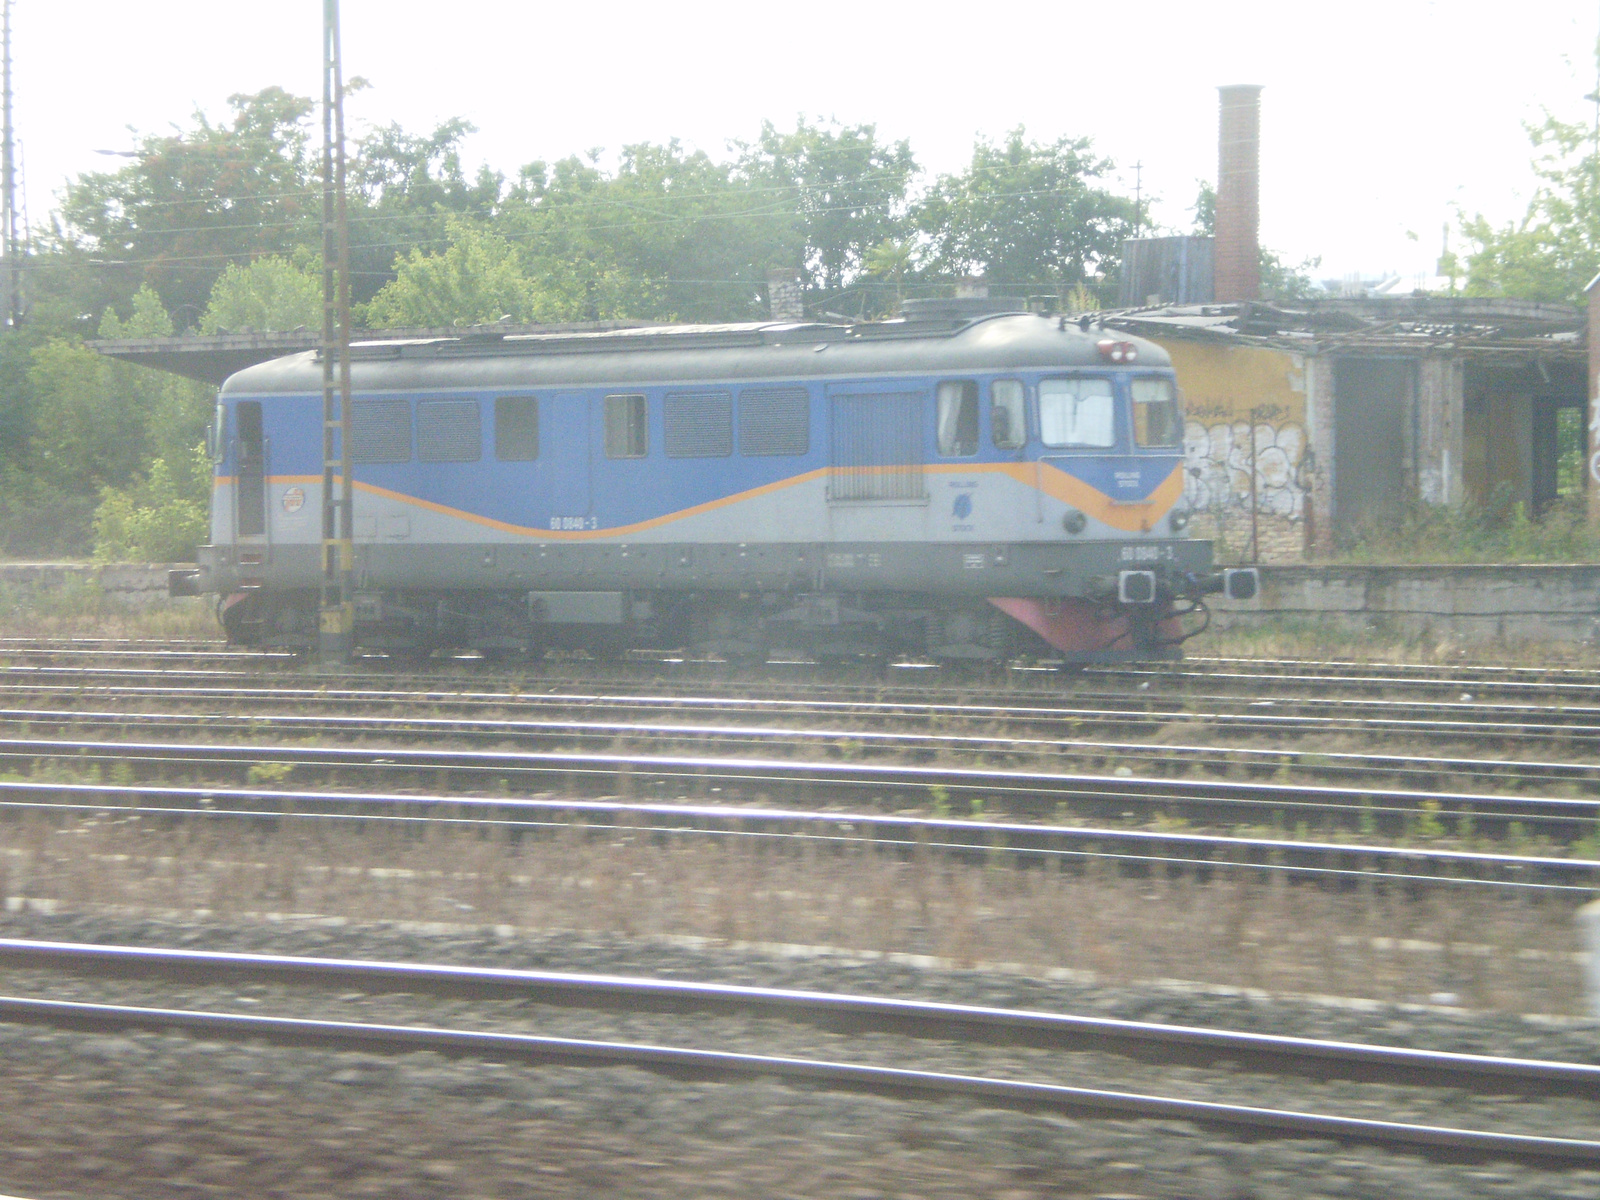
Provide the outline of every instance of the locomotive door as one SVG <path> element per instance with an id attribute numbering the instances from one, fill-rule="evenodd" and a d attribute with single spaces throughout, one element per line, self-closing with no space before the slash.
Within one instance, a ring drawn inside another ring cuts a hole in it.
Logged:
<path id="1" fill-rule="evenodd" d="M 554 396 L 548 403 L 547 439 L 552 452 L 548 455 L 546 480 L 552 529 L 582 529 L 591 527 L 588 519 L 592 507 L 590 406 L 588 396 L 567 393 Z"/>
<path id="2" fill-rule="evenodd" d="M 239 562 L 263 562 L 267 543 L 266 484 L 267 474 L 267 441 L 264 436 L 261 401 L 240 401 L 236 407 L 234 518 L 235 539 L 241 550 Z M 251 547 L 255 548 L 253 561 L 246 552 Z"/>

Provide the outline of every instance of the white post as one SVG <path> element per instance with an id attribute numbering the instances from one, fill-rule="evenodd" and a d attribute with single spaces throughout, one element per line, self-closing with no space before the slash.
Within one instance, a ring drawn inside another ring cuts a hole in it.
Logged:
<path id="1" fill-rule="evenodd" d="M 1585 995 L 1590 1014 L 1600 1018 L 1600 899 L 1585 905 L 1578 910 L 1575 917 L 1587 955 L 1585 967 Z"/>

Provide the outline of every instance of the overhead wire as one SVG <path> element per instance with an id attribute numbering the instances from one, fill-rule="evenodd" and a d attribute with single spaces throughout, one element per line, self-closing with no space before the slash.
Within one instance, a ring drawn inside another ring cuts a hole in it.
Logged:
<path id="1" fill-rule="evenodd" d="M 742 220 L 761 217 L 822 216 L 887 207 L 899 201 L 888 200 L 874 204 L 854 203 L 799 213 L 789 209 L 753 209 L 729 213 L 712 213 L 689 216 L 664 216 L 653 220 L 584 226 L 584 232 L 596 233 L 672 224 L 690 224 L 728 220 Z M 86 262 L 68 263 L 28 262 L 27 269 L 70 269 L 84 265 L 117 267 L 158 265 L 170 267 L 185 264 L 227 262 L 258 257 L 265 249 L 255 249 L 190 255 L 161 256 L 149 258 L 91 259 Z M 446 240 L 443 236 L 378 243 L 397 250 L 440 244 Z M 1022 199 L 1059 194 L 1060 189 L 1031 189 L 1023 191 L 989 194 L 994 199 Z M 547 235 L 545 230 L 509 231 L 494 230 L 495 234 L 507 241 L 520 242 Z M 253 231 L 275 226 L 251 225 L 196 227 L 193 232 Z M 282 228 L 293 227 L 284 222 Z"/>

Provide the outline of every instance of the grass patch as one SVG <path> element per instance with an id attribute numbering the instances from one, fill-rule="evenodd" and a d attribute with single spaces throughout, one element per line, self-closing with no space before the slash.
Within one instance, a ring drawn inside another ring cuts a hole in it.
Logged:
<path id="1" fill-rule="evenodd" d="M 210 914 L 235 920 L 277 913 L 343 917 L 355 921 L 413 920 L 641 936 L 693 935 L 717 940 L 831 945 L 854 950 L 938 955 L 960 964 L 1003 961 L 1041 972 L 1058 967 L 1092 970 L 1107 982 L 1176 978 L 1219 984 L 1413 1002 L 1446 991 L 1472 1007 L 1575 1013 L 1582 1009 L 1572 914 L 1579 900 L 1565 895 L 1439 887 L 1420 893 L 1370 887 L 1333 892 L 1262 872 L 1204 882 L 1192 873 L 1125 877 L 1103 864 L 1078 871 L 951 858 L 926 847 L 906 857 L 867 844 L 767 843 L 574 826 L 523 837 L 435 825 L 405 828 L 242 827 L 236 822 L 166 828 L 125 814 L 86 819 L 36 814 L 0 824 L 0 895 L 47 899 L 71 909 Z"/>
<path id="2" fill-rule="evenodd" d="M 105 591 L 93 577 L 73 574 L 52 585 L 0 584 L 0 636 L 45 638 L 60 637 L 99 638 L 210 639 L 222 636 L 210 597 L 156 598 L 137 602 Z"/>
<path id="3" fill-rule="evenodd" d="M 1486 502 L 1444 507 L 1413 500 L 1367 520 L 1337 537 L 1335 561 L 1349 563 L 1575 563 L 1600 561 L 1600 530 L 1589 522 L 1582 493 L 1561 499 L 1539 518 L 1531 517 L 1508 483 L 1500 483 Z"/>

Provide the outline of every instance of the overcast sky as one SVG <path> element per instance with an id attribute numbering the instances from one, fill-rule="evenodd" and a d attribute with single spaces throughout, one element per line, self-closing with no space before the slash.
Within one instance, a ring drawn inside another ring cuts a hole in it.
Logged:
<path id="1" fill-rule="evenodd" d="M 559 5 L 486 0 L 455 4 L 343 0 L 345 71 L 374 85 L 351 104 L 355 124 L 396 121 L 419 133 L 454 115 L 477 125 L 467 156 L 512 174 L 524 161 L 671 137 L 720 157 L 731 140 L 753 138 L 763 117 L 791 125 L 797 114 L 876 123 L 884 137 L 909 138 L 921 164 L 932 172 L 960 169 L 977 134 L 996 138 L 1018 124 L 1040 139 L 1082 134 L 1119 164 L 1111 185 L 1131 195 L 1137 161 L 1158 222 L 1186 227 L 1197 180 L 1216 174 L 1216 85 L 1263 84 L 1263 242 L 1293 259 L 1321 255 L 1323 276 L 1431 271 L 1444 224 L 1458 207 L 1504 220 L 1521 213 L 1531 184 L 1525 124 L 1546 109 L 1591 120 L 1598 0 L 1290 3 L 1027 3 L 946 5 L 880 0 L 851 4 L 604 3 Z M 222 117 L 228 95 L 275 85 L 320 96 L 320 0 L 14 0 L 16 107 L 31 219 L 39 224 L 67 176 L 119 164 L 95 151 L 129 149 L 133 135 L 187 125 L 196 108 Z"/>

